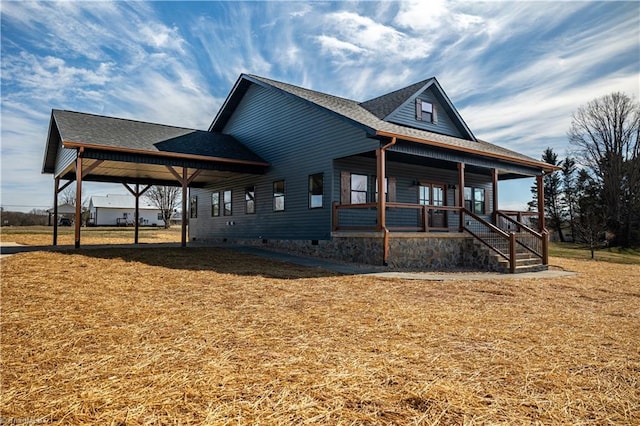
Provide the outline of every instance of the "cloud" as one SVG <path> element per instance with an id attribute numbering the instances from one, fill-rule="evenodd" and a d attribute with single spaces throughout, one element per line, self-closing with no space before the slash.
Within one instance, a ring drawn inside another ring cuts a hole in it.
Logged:
<path id="1" fill-rule="evenodd" d="M 393 59 L 402 60 L 409 60 L 427 57 L 431 48 L 431 44 L 421 38 L 412 38 L 390 26 L 379 23 L 368 17 L 347 11 L 328 14 L 325 19 L 325 23 L 332 36 L 320 35 L 316 39 L 328 53 L 340 56 L 344 49 L 356 54 L 356 61 L 359 55 L 364 59 L 380 59 L 380 55 L 385 55 L 385 62 Z M 327 40 L 331 40 L 331 45 L 327 44 Z"/>

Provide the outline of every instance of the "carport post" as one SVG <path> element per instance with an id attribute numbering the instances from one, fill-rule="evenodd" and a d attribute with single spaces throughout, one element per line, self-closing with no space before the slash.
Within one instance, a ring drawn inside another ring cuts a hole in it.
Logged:
<path id="1" fill-rule="evenodd" d="M 82 220 L 81 212 L 82 213 L 81 207 L 82 194 L 82 156 L 84 149 L 82 146 L 78 151 L 76 162 L 76 179 L 75 222 L 75 249 L 80 248 L 81 220 Z"/>
<path id="2" fill-rule="evenodd" d="M 181 247 L 186 247 L 187 233 L 187 214 L 188 180 L 188 171 L 187 167 L 183 167 L 183 173 L 181 182 L 182 186 L 182 210 L 181 233 Z"/>
<path id="3" fill-rule="evenodd" d="M 136 183 L 135 190 L 130 187 L 126 183 L 122 183 L 125 187 L 135 198 L 135 203 L 134 222 L 135 220 L 134 229 L 134 244 L 138 244 L 139 240 L 139 224 L 140 220 L 139 215 L 139 197 L 145 193 L 152 185 L 147 185 L 141 192 L 139 189 L 139 185 L 140 184 Z"/>
<path id="4" fill-rule="evenodd" d="M 54 199 L 53 214 L 54 218 L 53 229 L 53 246 L 57 246 L 58 223 L 58 195 L 59 191 L 58 191 L 60 179 L 59 177 L 54 177 Z"/>
<path id="5" fill-rule="evenodd" d="M 182 169 L 182 176 L 171 166 L 166 166 L 169 171 L 173 174 L 177 181 L 181 184 L 182 188 L 182 229 L 181 246 L 186 248 L 187 232 L 187 207 L 188 187 L 191 182 L 201 173 L 201 169 L 197 169 L 193 172 L 191 176 L 188 176 L 188 167 L 184 166 Z"/>

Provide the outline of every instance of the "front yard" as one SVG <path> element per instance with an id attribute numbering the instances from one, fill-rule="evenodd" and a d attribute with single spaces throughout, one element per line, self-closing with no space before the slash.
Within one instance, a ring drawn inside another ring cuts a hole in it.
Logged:
<path id="1" fill-rule="evenodd" d="M 337 275 L 320 270 L 282 264 L 215 248 L 187 248 L 111 249 L 76 252 L 38 252 L 18 254 L 2 259 L 1 361 L 0 424 L 13 422 L 121 424 L 467 424 L 640 424 L 640 266 L 555 258 L 550 264 L 579 272 L 578 276 L 549 280 L 530 279 L 433 282 Z"/>

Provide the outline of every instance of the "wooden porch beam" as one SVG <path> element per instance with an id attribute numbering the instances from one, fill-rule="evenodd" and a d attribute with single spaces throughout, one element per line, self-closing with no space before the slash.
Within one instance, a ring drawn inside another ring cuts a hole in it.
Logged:
<path id="1" fill-rule="evenodd" d="M 101 164 L 105 161 L 103 160 L 97 160 L 85 169 L 83 171 L 83 178 L 87 176 Z"/>
<path id="2" fill-rule="evenodd" d="M 62 192 L 63 191 L 76 180 L 74 179 L 72 179 L 63 184 L 62 187 L 57 188 L 57 190 L 56 195 Z M 58 176 L 58 181 L 59 183 L 60 179 Z"/>

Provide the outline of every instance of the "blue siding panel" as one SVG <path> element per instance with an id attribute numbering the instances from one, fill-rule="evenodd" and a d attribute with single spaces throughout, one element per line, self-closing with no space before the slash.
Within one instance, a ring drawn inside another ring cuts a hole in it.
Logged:
<path id="1" fill-rule="evenodd" d="M 54 172 L 56 176 L 63 172 L 70 165 L 76 160 L 77 156 L 77 150 L 73 149 L 63 148 L 61 143 L 59 144 L 58 149 L 56 160 L 55 170 Z"/>
<path id="2" fill-rule="evenodd" d="M 395 111 L 386 118 L 387 121 L 406 126 L 434 132 L 460 138 L 466 138 L 445 109 L 443 105 L 434 94 L 432 88 L 428 88 L 423 92 L 410 98 L 406 101 Z M 418 120 L 416 118 L 416 98 L 432 103 L 435 107 L 437 111 L 437 124 Z"/>
<path id="3" fill-rule="evenodd" d="M 331 231 L 331 200 L 340 196 L 331 193 L 333 177 L 333 159 L 373 150 L 379 146 L 379 142 L 366 136 L 365 131 L 338 118 L 333 114 L 312 106 L 301 100 L 272 89 L 251 85 L 222 132 L 232 135 L 272 165 L 264 176 L 238 176 L 230 179 L 226 182 L 200 190 L 192 189 L 192 193 L 198 195 L 198 218 L 190 221 L 190 236 L 198 238 L 226 237 L 233 238 L 276 239 L 329 239 Z M 233 216 L 210 217 L 210 199 L 212 191 L 233 189 Z M 308 209 L 308 175 L 316 173 L 324 173 L 324 189 L 323 209 Z M 285 180 L 285 212 L 273 212 L 272 184 L 278 180 Z M 244 187 L 250 185 L 256 186 L 256 214 L 248 215 L 244 214 Z"/>

